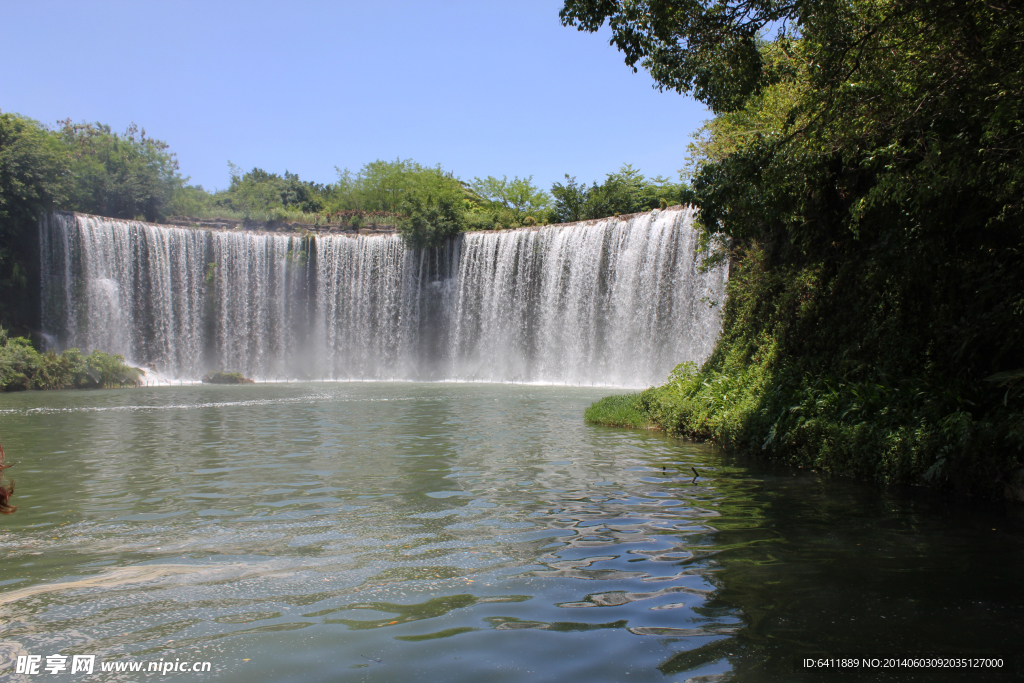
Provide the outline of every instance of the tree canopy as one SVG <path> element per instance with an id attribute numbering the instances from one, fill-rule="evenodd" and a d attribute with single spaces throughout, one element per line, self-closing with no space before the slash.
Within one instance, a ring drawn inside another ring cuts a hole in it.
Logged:
<path id="1" fill-rule="evenodd" d="M 70 188 L 69 165 L 65 148 L 58 136 L 30 119 L 9 113 L 0 113 L 0 320 L 25 330 L 38 307 L 38 290 L 32 286 L 37 279 L 38 253 L 33 236 L 36 232 L 37 218 L 44 211 L 65 201 Z"/>
<path id="2" fill-rule="evenodd" d="M 763 30 L 773 25 L 781 25 L 781 35 L 790 35 L 802 16 L 801 11 L 815 3 L 771 0 L 721 0 L 710 2 L 698 0 L 566 0 L 560 14 L 563 24 L 595 33 L 606 21 L 612 30 L 611 43 L 624 53 L 626 63 L 635 69 L 638 63 L 650 72 L 658 87 L 693 95 L 717 113 L 741 107 L 749 96 L 774 80 L 776 74 L 764 64 L 760 47 Z"/>
<path id="3" fill-rule="evenodd" d="M 154 222 L 164 215 L 163 208 L 181 184 L 176 156 L 165 142 L 147 137 L 145 130 L 132 123 L 122 135 L 112 132 L 109 126 L 102 124 L 73 124 L 69 119 L 61 122 L 60 136 L 68 152 L 71 177 L 68 204 L 83 212 L 119 218 L 139 218 Z"/>
<path id="4" fill-rule="evenodd" d="M 554 198 L 553 217 L 556 222 L 567 222 L 593 219 L 640 212 L 671 205 L 691 202 L 692 194 L 685 184 L 673 183 L 660 175 L 649 179 L 629 164 L 623 164 L 618 172 L 609 173 L 602 184 L 595 182 L 589 187 L 566 174 L 564 183 L 555 183 L 551 191 Z"/>
<path id="5" fill-rule="evenodd" d="M 533 175 L 523 179 L 515 176 L 509 181 L 506 175 L 499 179 L 492 175 L 485 178 L 475 178 L 470 187 L 480 197 L 499 204 L 511 213 L 511 222 L 522 225 L 528 217 L 536 224 L 538 215 L 543 219 L 547 214 L 547 210 L 551 204 L 551 195 L 533 184 Z"/>

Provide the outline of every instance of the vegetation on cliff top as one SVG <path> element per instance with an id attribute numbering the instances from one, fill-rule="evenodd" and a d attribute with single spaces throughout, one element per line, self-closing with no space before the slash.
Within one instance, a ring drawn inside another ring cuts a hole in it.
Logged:
<path id="1" fill-rule="evenodd" d="M 339 168 L 337 182 L 325 185 L 304 181 L 288 171 L 282 176 L 256 168 L 248 172 L 231 165 L 231 187 L 215 194 L 192 186 L 183 186 L 167 207 L 169 214 L 192 217 L 216 217 L 271 222 L 298 221 L 314 225 L 339 224 L 356 227 L 367 224 L 386 225 L 397 228 L 413 247 L 437 244 L 460 231 L 500 229 L 558 222 L 576 221 L 637 212 L 683 202 L 690 197 L 688 187 L 662 177 L 648 178 L 628 164 L 589 188 L 566 175 L 566 184 L 554 183 L 550 193 L 535 185 L 532 178 L 486 176 L 466 182 L 440 167 L 427 167 L 410 160 L 368 162 L 357 172 Z"/>
<path id="2" fill-rule="evenodd" d="M 706 239 L 724 245 L 716 257 L 732 259 L 722 338 L 704 367 L 680 366 L 664 386 L 593 409 L 587 417 L 604 423 L 649 423 L 675 433 L 718 441 L 730 448 L 834 472 L 893 482 L 925 483 L 975 493 L 1023 497 L 1024 395 L 1018 390 L 1024 382 L 1024 157 L 1024 8 L 1006 1 L 798 2 L 716 0 L 708 3 L 567 0 L 562 21 L 590 31 L 609 21 L 614 42 L 630 64 L 644 66 L 662 88 L 691 93 L 716 112 L 692 146 L 689 169 Z"/>
<path id="3" fill-rule="evenodd" d="M 55 208 L 113 217 L 148 221 L 226 219 L 252 225 L 342 226 L 351 229 L 374 225 L 395 228 L 413 248 L 435 246 L 461 231 L 509 228 L 630 213 L 684 201 L 690 196 L 687 186 L 660 177 L 649 179 L 628 165 L 588 188 L 568 176 L 564 185 L 556 183 L 549 194 L 534 184 L 532 178 L 486 176 L 466 182 L 438 166 L 425 166 L 408 159 L 371 161 L 355 172 L 340 168 L 335 183 L 313 183 L 285 170 L 283 176 L 256 167 L 247 172 L 229 162 L 230 186 L 213 193 L 179 175 L 177 158 L 166 143 L 152 138 L 133 124 L 122 135 L 101 124 L 74 124 L 65 119 L 54 129 L 13 113 L 0 113 L 0 322 L 24 334 L 37 325 L 39 294 L 37 222 L 40 214 Z"/>

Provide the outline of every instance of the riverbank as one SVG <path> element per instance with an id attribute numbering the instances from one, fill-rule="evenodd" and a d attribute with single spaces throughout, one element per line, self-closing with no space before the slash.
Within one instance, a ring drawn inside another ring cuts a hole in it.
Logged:
<path id="1" fill-rule="evenodd" d="M 743 392 L 735 403 L 727 405 L 728 393 L 718 402 L 713 392 L 743 378 L 714 372 L 711 382 L 699 373 L 675 375 L 667 384 L 636 393 L 608 396 L 592 404 L 584 413 L 586 422 L 613 427 L 659 431 L 717 445 L 726 451 L 750 457 L 762 457 L 829 474 L 875 480 L 880 483 L 921 485 L 966 494 L 1024 502 L 1024 468 L 1012 466 L 1012 454 L 998 449 L 986 452 L 978 448 L 950 456 L 950 432 L 968 432 L 973 421 L 968 413 L 936 418 L 923 412 L 910 416 L 906 424 L 854 422 L 843 418 L 839 393 L 843 387 L 828 387 L 834 405 L 813 409 L 823 391 L 805 387 L 806 400 L 789 410 L 801 414 L 795 423 L 779 429 L 787 411 L 783 406 L 777 420 L 764 430 L 771 412 L 758 409 L 755 392 Z M 967 476 L 944 476 L 946 465 Z M 763 437 L 760 449 L 756 442 Z"/>
<path id="2" fill-rule="evenodd" d="M 936 362 L 948 350 L 934 341 L 950 331 L 925 305 L 911 318 L 906 307 L 886 310 L 883 292 L 873 292 L 873 267 L 853 258 L 844 269 L 830 273 L 818 265 L 796 268 L 773 264 L 755 247 L 736 255 L 728 282 L 722 334 L 708 360 L 701 366 L 680 364 L 664 384 L 638 393 L 608 397 L 592 405 L 584 415 L 589 423 L 656 430 L 722 446 L 726 450 L 832 474 L 891 484 L 923 485 L 963 495 L 1024 501 L 1024 469 L 1021 458 L 1024 430 L 1019 384 L 1024 371 L 996 373 L 966 372 L 964 364 Z"/>

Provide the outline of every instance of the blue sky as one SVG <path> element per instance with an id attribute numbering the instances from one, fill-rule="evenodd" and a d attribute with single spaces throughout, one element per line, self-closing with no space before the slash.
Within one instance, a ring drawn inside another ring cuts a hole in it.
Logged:
<path id="1" fill-rule="evenodd" d="M 485 175 L 530 176 L 545 189 L 568 173 L 588 183 L 628 162 L 648 174 L 676 178 L 692 133 L 710 114 L 691 98 L 655 90 L 646 72 L 633 73 L 608 41 L 608 33 L 587 34 L 559 25 L 560 0 L 520 0 L 516 2 L 395 0 L 316 2 L 95 2 L 0 0 L 0 109 L 29 116 L 52 126 L 59 119 L 105 122 L 120 132 L 133 121 L 177 152 L 183 174 L 210 189 L 228 186 L 228 160 L 248 170 L 254 166 L 282 174 L 286 169 L 312 181 L 333 182 L 336 166 L 356 169 L 374 159 L 410 158 L 427 165 L 439 164 L 466 180 Z"/>

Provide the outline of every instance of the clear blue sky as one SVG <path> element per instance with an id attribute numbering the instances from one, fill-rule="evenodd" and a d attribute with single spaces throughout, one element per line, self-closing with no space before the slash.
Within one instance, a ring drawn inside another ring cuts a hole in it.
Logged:
<path id="1" fill-rule="evenodd" d="M 0 109 L 28 116 L 52 126 L 59 119 L 104 122 L 121 132 L 134 121 L 154 137 L 165 140 L 178 155 L 182 173 L 208 189 L 227 187 L 229 160 L 248 170 L 256 166 L 275 172 L 292 171 L 309 180 L 333 182 L 336 166 L 357 169 L 368 161 L 401 157 L 443 167 L 466 180 L 485 175 L 529 176 L 545 189 L 568 173 L 588 183 L 628 162 L 648 174 L 676 178 L 692 133 L 710 114 L 696 101 L 671 92 L 658 93 L 646 72 L 633 73 L 608 41 L 608 33 L 587 34 L 559 25 L 560 1 L 398 0 L 315 2 L 186 2 L 96 2 L 0 0 Z"/>

